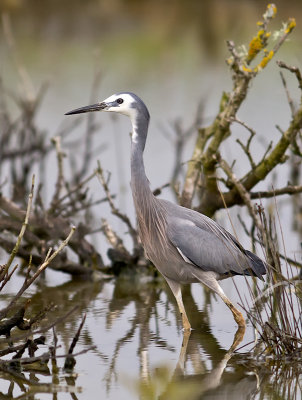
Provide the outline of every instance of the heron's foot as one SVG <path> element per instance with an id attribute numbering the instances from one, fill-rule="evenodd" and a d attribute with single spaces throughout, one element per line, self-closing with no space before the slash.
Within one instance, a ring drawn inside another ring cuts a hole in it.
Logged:
<path id="1" fill-rule="evenodd" d="M 238 327 L 243 328 L 245 329 L 246 325 L 245 320 L 241 312 L 234 308 L 234 310 L 232 310 L 234 318 L 238 326 Z"/>
<path id="2" fill-rule="evenodd" d="M 186 324 L 183 320 L 183 331 L 186 332 L 191 332 L 192 330 L 191 326 L 189 322 L 186 322 Z"/>
<path id="3" fill-rule="evenodd" d="M 181 313 L 182 318 L 183 330 L 185 332 L 190 332 L 191 330 L 191 326 L 189 321 L 186 315 L 187 314 Z"/>
<path id="4" fill-rule="evenodd" d="M 238 326 L 238 327 L 245 328 L 246 326 L 245 320 L 241 312 L 235 308 L 233 304 L 230 302 L 226 302 L 227 306 L 229 307 L 232 312 L 234 318 Z"/>

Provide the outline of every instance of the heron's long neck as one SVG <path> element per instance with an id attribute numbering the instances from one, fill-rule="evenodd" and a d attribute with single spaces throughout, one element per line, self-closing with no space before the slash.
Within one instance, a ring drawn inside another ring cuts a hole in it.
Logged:
<path id="1" fill-rule="evenodd" d="M 148 179 L 145 172 L 145 168 L 143 160 L 143 154 L 147 136 L 148 126 L 148 121 L 140 121 L 134 120 L 132 122 L 133 134 L 132 132 L 131 153 L 131 184 L 133 197 L 137 213 L 141 212 L 145 213 L 147 207 L 154 198 L 153 194 L 150 189 Z"/>

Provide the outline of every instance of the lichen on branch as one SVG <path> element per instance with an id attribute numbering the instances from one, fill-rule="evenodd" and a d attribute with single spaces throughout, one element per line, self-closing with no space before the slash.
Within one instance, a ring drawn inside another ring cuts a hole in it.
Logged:
<path id="1" fill-rule="evenodd" d="M 211 125 L 199 130 L 192 157 L 188 164 L 187 171 L 180 202 L 187 207 L 192 207 L 193 198 L 199 187 L 198 198 L 199 203 L 197 210 L 211 216 L 219 209 L 224 206 L 217 184 L 217 168 L 221 144 L 231 135 L 231 124 L 237 120 L 236 114 L 247 97 L 251 81 L 262 71 L 276 54 L 288 36 L 294 28 L 296 23 L 294 18 L 289 18 L 280 30 L 275 32 L 269 32 L 269 24 L 278 11 L 274 4 L 268 4 L 262 20 L 257 22 L 258 32 L 251 40 L 247 50 L 238 50 L 232 41 L 226 42 L 230 53 L 227 63 L 232 73 L 233 86 L 231 92 L 222 94 L 219 110 Z M 283 161 L 283 157 L 288 147 L 301 127 L 302 116 L 299 108 L 293 117 L 289 127 L 273 149 L 269 148 L 265 155 L 258 165 L 252 163 L 253 167 L 240 181 L 246 190 L 250 190 L 270 173 L 274 167 Z M 224 193 L 227 205 L 243 204 L 235 186 L 229 188 L 229 192 Z M 251 156 L 248 152 L 250 142 L 247 147 L 241 143 L 241 147 L 251 161 Z M 255 59 L 261 57 L 260 62 Z"/>

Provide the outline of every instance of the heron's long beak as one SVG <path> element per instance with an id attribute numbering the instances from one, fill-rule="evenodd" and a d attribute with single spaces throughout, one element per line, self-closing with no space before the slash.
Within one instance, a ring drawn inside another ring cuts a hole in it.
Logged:
<path id="1" fill-rule="evenodd" d="M 100 102 L 102 103 L 98 103 L 91 105 L 75 109 L 66 113 L 65 114 L 65 115 L 69 115 L 82 113 L 105 110 L 108 106 L 105 102 Z"/>

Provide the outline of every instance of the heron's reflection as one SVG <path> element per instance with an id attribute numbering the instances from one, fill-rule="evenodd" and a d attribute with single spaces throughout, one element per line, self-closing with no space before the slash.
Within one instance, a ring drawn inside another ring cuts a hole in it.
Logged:
<path id="1" fill-rule="evenodd" d="M 206 304 L 203 310 L 199 311 L 188 286 L 185 295 L 185 300 L 191 315 L 189 317 L 194 324 L 198 328 L 188 333 L 184 333 L 182 343 L 179 350 L 178 360 L 175 365 L 174 371 L 168 368 L 162 367 L 151 369 L 149 361 L 147 347 L 145 346 L 141 348 L 141 357 L 140 394 L 142 399 L 182 399 L 186 396 L 190 396 L 190 400 L 194 399 L 204 398 L 208 395 L 212 398 L 246 399 L 258 391 L 258 383 L 256 375 L 252 375 L 245 373 L 238 373 L 238 368 L 233 371 L 229 371 L 224 379 L 224 374 L 227 366 L 230 365 L 235 350 L 243 340 L 245 328 L 239 328 L 235 333 L 232 345 L 227 351 L 221 346 L 212 331 L 209 322 L 208 308 Z M 244 394 L 241 390 L 237 393 L 239 387 L 244 387 Z"/>
<path id="2" fill-rule="evenodd" d="M 227 352 L 225 350 L 223 355 L 217 358 L 215 353 L 211 355 L 214 357 L 211 369 L 206 367 L 206 358 L 201 355 L 200 348 L 203 344 L 200 340 L 200 335 L 196 332 L 189 333 L 184 335 L 177 364 L 172 375 L 164 368 L 157 368 L 156 373 L 151 374 L 148 381 L 142 377 L 140 384 L 140 394 L 142 399 L 178 400 L 183 399 L 187 396 L 190 396 L 190 400 L 211 398 L 212 399 L 251 399 L 258 391 L 258 381 L 256 375 L 249 375 L 245 373 L 230 372 L 223 378 L 227 366 L 234 355 L 235 348 L 242 342 L 244 334 L 244 329 L 239 328 L 235 334 L 233 343 Z M 191 364 L 191 368 L 187 371 L 186 367 L 187 362 Z"/>
<path id="3" fill-rule="evenodd" d="M 167 387 L 166 391 L 161 398 L 169 398 L 169 386 L 174 386 L 179 382 L 184 382 L 184 379 L 189 381 L 191 385 L 190 374 L 186 374 L 186 370 L 185 365 L 188 360 L 195 362 L 194 375 L 194 379 L 195 383 L 194 390 L 198 396 L 218 387 L 221 383 L 221 378 L 229 361 L 233 355 L 236 348 L 241 342 L 243 340 L 245 329 L 243 328 L 238 328 L 237 332 L 235 333 L 234 340 L 229 350 L 225 352 L 224 356 L 213 367 L 210 371 L 204 369 L 196 369 L 196 362 L 203 363 L 201 356 L 199 351 L 197 354 L 196 350 L 200 345 L 200 335 L 194 332 L 186 334 L 184 336 L 178 361 L 172 378 L 170 383 Z M 190 391 L 194 388 L 191 386 Z"/>

